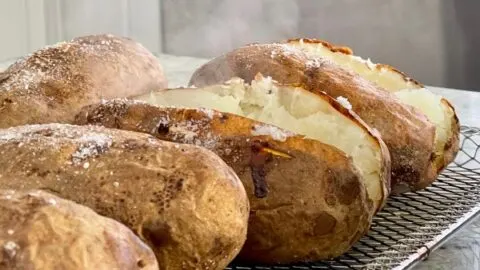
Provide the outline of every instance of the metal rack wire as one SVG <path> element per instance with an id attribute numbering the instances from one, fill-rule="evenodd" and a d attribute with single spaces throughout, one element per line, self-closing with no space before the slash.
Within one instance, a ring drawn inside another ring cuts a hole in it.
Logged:
<path id="1" fill-rule="evenodd" d="M 437 248 L 457 230 L 480 213 L 480 128 L 461 127 L 461 135 L 460 150 L 454 163 L 447 167 L 439 177 L 437 181 L 425 190 L 391 197 L 383 210 L 374 217 L 373 224 L 368 235 L 364 237 L 347 253 L 340 257 L 333 260 L 284 266 L 259 266 L 233 265 L 227 269 L 236 270 L 265 269 L 265 270 L 318 269 L 406 269 L 423 259 L 433 250 Z"/>

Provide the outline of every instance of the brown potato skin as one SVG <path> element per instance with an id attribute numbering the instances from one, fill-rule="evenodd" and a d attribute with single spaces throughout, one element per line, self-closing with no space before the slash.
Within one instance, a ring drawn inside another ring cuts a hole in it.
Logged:
<path id="1" fill-rule="evenodd" d="M 372 202 L 368 200 L 363 182 L 352 162 L 343 152 L 331 146 L 293 134 L 284 141 L 277 141 L 268 136 L 253 136 L 252 131 L 259 122 L 229 113 L 221 113 L 213 110 L 158 107 L 141 102 L 128 100 L 113 100 L 102 104 L 86 106 L 76 118 L 76 124 L 102 125 L 108 127 L 149 133 L 163 140 L 194 144 L 208 148 L 220 156 L 226 163 L 232 167 L 244 184 L 250 201 L 251 208 L 247 241 L 239 256 L 239 260 L 260 263 L 289 263 L 297 261 L 311 261 L 336 257 L 345 252 L 368 231 L 373 213 Z M 264 166 L 269 193 L 263 198 L 258 198 L 254 192 L 251 163 L 255 156 L 252 147 L 256 143 L 291 156 L 291 158 L 271 155 Z"/>
<path id="2" fill-rule="evenodd" d="M 224 269 L 240 250 L 246 238 L 249 204 L 243 185 L 231 168 L 212 152 L 198 146 L 177 144 L 158 140 L 150 135 L 126 131 L 108 129 L 100 127 L 75 126 L 63 124 L 48 124 L 16 127 L 0 131 L 0 167 L 2 171 L 0 181 L 2 188 L 19 190 L 42 189 L 91 208 L 98 213 L 121 222 L 134 231 L 155 253 L 160 269 Z"/>
<path id="3" fill-rule="evenodd" d="M 163 70 L 158 61 L 149 51 L 140 44 L 130 39 L 109 35 L 94 35 L 76 38 L 68 42 L 60 43 L 37 51 L 13 64 L 3 72 L 0 72 L 0 110 L 2 114 L 0 121 L 0 128 L 29 124 L 56 123 L 70 123 L 81 107 L 98 102 L 103 99 L 125 97 L 142 94 L 154 89 L 162 89 L 167 87 L 167 82 L 163 74 Z"/>
<path id="4" fill-rule="evenodd" d="M 454 108 L 450 102 L 443 97 L 441 101 L 445 111 L 451 112 L 453 120 L 453 124 L 451 128 L 452 135 L 446 143 L 443 154 L 435 157 L 435 161 L 437 169 L 437 175 L 449 164 L 453 162 L 459 150 L 459 144 L 460 124 Z M 313 39 L 301 39 L 305 43 L 314 45 L 319 43 L 326 47 L 333 52 L 339 52 L 348 55 L 355 55 L 352 49 L 348 47 L 335 45 L 323 40 Z M 400 75 L 406 83 L 411 83 L 412 89 L 421 89 L 426 87 L 403 72 L 389 65 L 376 63 L 375 69 L 380 70 L 384 68 Z M 426 181 L 417 186 L 416 189 L 421 189 L 427 187 L 430 183 Z M 300 42 L 300 38 L 295 39 L 289 39 L 286 43 L 296 43 Z"/>
<path id="5" fill-rule="evenodd" d="M 144 243 L 129 229 L 122 224 L 112 219 L 101 216 L 86 207 L 39 190 L 21 191 L 7 190 L 0 190 L 0 250 L 0 269 L 63 269 L 67 270 L 86 269 L 130 269 L 155 270 L 159 269 L 155 256 L 152 250 Z M 15 178 L 8 181 L 17 181 Z"/>
<path id="6" fill-rule="evenodd" d="M 297 84 L 314 93 L 325 92 L 329 95 L 335 97 L 342 96 L 348 99 L 356 113 L 370 126 L 379 131 L 390 152 L 392 163 L 392 193 L 400 193 L 420 189 L 434 181 L 439 173 L 439 169 L 434 162 L 434 138 L 435 128 L 420 111 L 410 106 L 405 105 L 392 94 L 353 73 L 342 69 L 333 63 L 319 58 L 314 61 L 306 56 L 302 51 L 290 47 L 284 44 L 256 44 L 239 48 L 212 60 L 195 71 L 189 83 L 198 87 L 221 83 L 233 77 L 238 77 L 251 82 L 257 73 L 261 73 L 265 76 L 269 76 L 283 84 Z"/>

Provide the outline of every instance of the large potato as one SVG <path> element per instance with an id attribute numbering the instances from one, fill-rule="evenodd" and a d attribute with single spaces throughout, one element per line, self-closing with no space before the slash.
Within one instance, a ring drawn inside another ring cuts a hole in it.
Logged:
<path id="1" fill-rule="evenodd" d="M 68 42 L 59 43 L 37 51 L 19 60 L 3 72 L 0 72 L 0 128 L 26 124 L 57 123 L 69 123 L 81 107 L 97 102 L 104 98 L 125 97 L 145 93 L 152 89 L 165 88 L 167 84 L 162 68 L 157 60 L 150 52 L 137 42 L 126 38 L 109 35 L 95 35 L 76 38 Z"/>
<path id="2" fill-rule="evenodd" d="M 59 269 L 66 270 L 89 269 L 131 269 L 154 270 L 159 268 L 154 254 L 150 248 L 144 243 L 129 229 L 120 223 L 111 219 L 103 217 L 86 207 L 39 190 L 24 191 L 0 190 L 0 250 L 0 269 Z M 17 179 L 11 179 L 8 181 L 17 181 Z"/>
<path id="3" fill-rule="evenodd" d="M 285 263 L 300 260 L 318 260 L 336 256 L 346 251 L 368 230 L 372 215 L 382 207 L 388 195 L 390 165 L 388 151 L 382 141 L 361 122 L 358 117 L 327 96 L 319 97 L 299 88 L 294 90 L 260 77 L 250 85 L 246 85 L 240 80 L 232 80 L 229 84 L 212 86 L 200 89 L 171 89 L 136 98 L 162 106 L 177 106 L 173 107 L 161 107 L 137 101 L 116 100 L 86 107 L 77 117 L 76 124 L 91 124 L 149 133 L 165 140 L 201 145 L 216 153 L 235 170 L 247 189 L 251 205 L 251 211 L 247 241 L 240 255 L 244 260 L 268 263 Z M 247 106 L 246 101 L 258 104 L 255 108 Z M 262 118 L 258 115 L 272 115 L 273 119 Z M 286 129 L 303 132 L 298 135 Z M 296 103 L 304 106 L 292 106 L 293 110 L 288 106 Z M 282 128 L 258 120 L 275 123 Z M 251 114 L 245 117 L 246 107 Z"/>
<path id="4" fill-rule="evenodd" d="M 347 71 L 328 59 L 310 57 L 301 50 L 285 44 L 255 44 L 236 49 L 212 60 L 201 67 L 191 77 L 190 84 L 199 87 L 221 83 L 236 76 L 248 81 L 252 80 L 258 72 L 271 77 L 281 83 L 299 85 L 314 93 L 321 94 L 325 93 L 336 98 L 340 97 L 348 99 L 354 111 L 370 126 L 378 130 L 389 149 L 392 161 L 392 191 L 396 193 L 423 188 L 435 180 L 443 166 L 439 167 L 435 161 L 435 127 L 420 110 L 404 103 L 393 94 L 352 72 Z"/>
<path id="5" fill-rule="evenodd" d="M 246 238 L 249 206 L 244 187 L 234 172 L 218 157 L 206 149 L 191 145 L 184 145 L 161 141 L 147 134 L 96 127 L 86 127 L 58 124 L 23 126 L 0 130 L 0 186 L 5 189 L 27 190 L 42 189 L 91 208 L 100 214 L 112 218 L 125 224 L 154 250 L 160 269 L 223 269 L 239 252 Z"/>
<path id="6" fill-rule="evenodd" d="M 421 111 L 435 127 L 435 155 L 434 160 L 438 173 L 453 161 L 459 149 L 459 141 L 460 125 L 453 106 L 444 98 L 431 92 L 421 84 L 394 68 L 390 66 L 382 64 L 375 64 L 370 61 L 353 55 L 353 51 L 349 48 L 336 46 L 324 41 L 308 39 L 297 39 L 288 41 L 288 44 L 303 51 L 311 57 L 319 57 L 331 60 L 343 68 L 356 73 L 363 78 L 373 83 L 394 94 L 401 102 L 414 107 Z"/>

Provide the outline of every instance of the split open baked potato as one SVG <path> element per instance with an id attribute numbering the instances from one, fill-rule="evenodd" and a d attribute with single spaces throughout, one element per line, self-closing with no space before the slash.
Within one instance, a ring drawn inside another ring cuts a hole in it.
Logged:
<path id="1" fill-rule="evenodd" d="M 378 130 L 389 149 L 392 161 L 392 192 L 397 193 L 424 188 L 434 181 L 440 172 L 453 158 L 458 148 L 458 124 L 452 110 L 440 111 L 448 107 L 438 105 L 446 102 L 419 91 L 415 95 L 426 97 L 421 100 L 434 100 L 427 102 L 435 115 L 440 116 L 446 115 L 442 121 L 432 121 L 418 108 L 405 101 L 412 98 L 401 97 L 403 92 L 396 94 L 386 90 L 375 82 L 368 80 L 355 72 L 346 69 L 338 62 L 310 52 L 306 53 L 307 49 L 300 49 L 292 40 L 292 44 L 253 44 L 236 49 L 212 60 L 196 70 L 192 76 L 189 84 L 199 87 L 216 84 L 228 80 L 233 77 L 239 77 L 248 81 L 253 79 L 258 72 L 277 80 L 282 83 L 300 85 L 312 92 L 321 95 L 325 93 L 335 98 L 346 98 L 352 106 L 353 110 L 371 127 Z M 435 124 L 441 122 L 447 126 L 451 123 L 449 131 L 437 132 Z M 348 49 L 342 48 L 332 49 L 341 53 Z M 442 147 L 448 151 L 440 150 Z"/>
<path id="2" fill-rule="evenodd" d="M 136 101 L 116 100 L 86 107 L 76 118 L 76 124 L 90 124 L 149 133 L 163 140 L 194 144 L 208 148 L 220 156 L 238 175 L 247 189 L 251 206 L 251 211 L 247 241 L 240 255 L 240 259 L 266 263 L 285 263 L 302 260 L 316 260 L 334 257 L 344 253 L 362 236 L 368 231 L 372 217 L 384 204 L 389 191 L 390 164 L 388 150 L 376 132 L 372 131 L 350 110 L 326 95 L 317 96 L 299 87 L 282 85 L 260 75 L 248 85 L 242 79 L 234 79 L 225 84 L 196 89 L 171 89 L 159 91 L 136 98 L 151 104 Z"/>
<path id="3" fill-rule="evenodd" d="M 358 56 L 355 56 L 350 48 L 342 46 L 336 46 L 324 41 L 312 39 L 293 39 L 288 41 L 288 44 L 303 51 L 308 55 L 314 57 L 319 57 L 330 60 L 344 69 L 354 72 L 363 78 L 392 93 L 403 103 L 414 107 L 424 114 L 435 127 L 435 143 L 434 162 L 438 172 L 439 172 L 454 160 L 459 148 L 459 141 L 460 125 L 453 106 L 444 98 L 435 94 L 423 85 L 395 68 L 384 64 L 374 64 L 369 59 L 365 60 Z M 425 183 L 417 188 L 425 187 L 429 183 Z"/>

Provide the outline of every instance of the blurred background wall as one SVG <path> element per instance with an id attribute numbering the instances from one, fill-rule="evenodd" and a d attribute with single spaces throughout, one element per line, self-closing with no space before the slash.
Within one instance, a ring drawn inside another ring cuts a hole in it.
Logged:
<path id="1" fill-rule="evenodd" d="M 47 44 L 85 34 L 107 32 L 135 38 L 155 53 L 163 53 L 201 57 L 212 57 L 247 43 L 279 41 L 292 37 L 309 37 L 322 39 L 352 47 L 357 54 L 370 58 L 375 62 L 391 64 L 426 84 L 438 86 L 474 90 L 480 90 L 480 76 L 476 74 L 480 67 L 480 54 L 477 49 L 480 45 L 480 16 L 476 16 L 480 9 L 480 1 L 472 0 L 424 0 L 408 1 L 384 0 L 159 0 L 0 0 L 0 61 L 18 57 Z"/>

